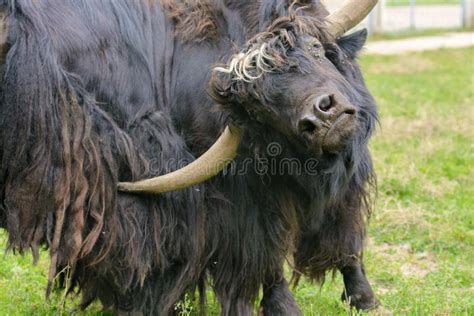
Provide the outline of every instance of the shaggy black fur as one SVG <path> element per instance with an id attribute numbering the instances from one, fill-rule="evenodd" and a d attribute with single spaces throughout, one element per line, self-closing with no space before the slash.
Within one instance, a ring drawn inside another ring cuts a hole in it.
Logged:
<path id="1" fill-rule="evenodd" d="M 291 6 L 288 0 L 235 1 L 231 0 L 94 0 L 62 1 L 0 0 L 0 7 L 6 15 L 9 27 L 8 52 L 1 67 L 0 132 L 0 223 L 9 233 L 8 248 L 22 252 L 31 248 L 36 259 L 40 245 L 49 247 L 51 259 L 48 293 L 57 274 L 70 291 L 83 292 L 83 309 L 96 299 L 119 311 L 139 311 L 149 315 L 170 314 L 183 294 L 202 287 L 209 275 L 224 315 L 250 315 L 259 290 L 263 286 L 262 310 L 267 315 L 294 315 L 299 313 L 283 275 L 283 264 L 287 259 L 294 264 L 295 281 L 302 275 L 321 281 L 329 269 L 341 269 L 346 285 L 345 298 L 358 308 L 369 309 L 377 304 L 364 273 L 361 261 L 365 231 L 365 216 L 369 215 L 370 201 L 369 187 L 375 183 L 367 144 L 377 118 L 374 102 L 365 86 L 355 58 L 367 36 L 363 31 L 336 41 L 325 31 L 323 20 L 327 12 L 318 1 L 301 1 Z M 358 108 L 356 132 L 341 152 L 328 154 L 307 149 L 292 129 L 294 110 L 306 90 L 331 86 Z M 194 160 L 210 146 L 229 122 L 241 125 L 245 132 L 237 160 L 228 170 L 210 181 L 182 191 L 156 196 L 134 196 L 116 192 L 117 182 L 136 180 L 166 173 Z M 269 61 L 275 70 L 250 83 L 234 80 L 231 75 L 211 71 L 215 64 L 227 62 L 233 54 L 263 42 L 267 43 L 279 59 Z M 317 173 L 272 172 L 252 167 L 241 173 L 235 172 L 263 160 L 270 157 L 278 163 L 290 158 L 302 164 L 311 159 L 317 160 Z M 304 38 L 315 37 L 323 44 L 324 54 L 318 60 L 308 53 Z M 269 157 L 268 146 L 277 143 L 283 151 Z"/>

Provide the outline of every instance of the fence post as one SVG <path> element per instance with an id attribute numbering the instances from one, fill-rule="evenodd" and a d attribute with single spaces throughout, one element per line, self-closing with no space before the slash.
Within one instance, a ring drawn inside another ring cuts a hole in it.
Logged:
<path id="1" fill-rule="evenodd" d="M 369 15 L 368 23 L 368 27 L 369 33 L 379 33 L 383 32 L 383 13 L 385 6 L 385 0 L 380 0 L 379 2 Z"/>
<path id="2" fill-rule="evenodd" d="M 473 0 L 461 0 L 462 12 L 462 26 L 465 28 L 473 27 L 474 25 L 474 7 Z"/>
<path id="3" fill-rule="evenodd" d="M 410 0 L 410 27 L 411 29 L 415 29 L 416 27 L 415 8 L 416 10 L 416 0 Z"/>

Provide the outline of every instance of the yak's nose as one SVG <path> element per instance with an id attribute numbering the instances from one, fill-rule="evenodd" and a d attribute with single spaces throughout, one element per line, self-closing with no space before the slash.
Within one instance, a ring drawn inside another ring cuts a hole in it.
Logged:
<path id="1" fill-rule="evenodd" d="M 356 108 L 349 103 L 345 98 L 336 96 L 331 94 L 323 94 L 312 99 L 308 104 L 304 105 L 306 109 L 297 124 L 298 131 L 303 135 L 307 137 L 310 137 L 323 127 L 327 128 L 337 120 L 342 115 L 354 116 L 356 113 Z"/>
<path id="2" fill-rule="evenodd" d="M 305 136 L 307 137 L 311 137 L 320 126 L 322 125 L 321 122 L 316 116 L 312 115 L 308 115 L 299 120 L 298 125 L 298 130 L 300 134 Z"/>
<path id="3" fill-rule="evenodd" d="M 325 120 L 329 119 L 332 117 L 338 116 L 344 113 L 346 114 L 353 115 L 356 113 L 355 107 L 351 105 L 348 101 L 341 97 L 338 98 L 334 95 L 324 94 L 313 99 L 313 104 L 312 104 L 314 112 L 320 119 Z"/>
<path id="4" fill-rule="evenodd" d="M 321 96 L 320 96 L 315 99 L 313 104 L 315 112 L 326 113 L 332 108 L 334 104 L 333 100 L 333 96 L 326 94 Z"/>

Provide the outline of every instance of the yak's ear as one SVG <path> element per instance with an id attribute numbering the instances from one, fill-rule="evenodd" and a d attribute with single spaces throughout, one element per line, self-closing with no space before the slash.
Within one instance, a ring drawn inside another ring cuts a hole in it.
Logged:
<path id="1" fill-rule="evenodd" d="M 241 80 L 235 80 L 232 73 L 225 73 L 219 70 L 214 70 L 208 87 L 208 93 L 212 100 L 218 104 L 220 108 L 231 115 L 231 116 L 240 121 L 246 119 L 248 115 L 246 105 L 250 97 L 248 90 L 248 83 Z"/>
<path id="2" fill-rule="evenodd" d="M 367 40 L 368 33 L 366 29 L 363 29 L 342 37 L 337 40 L 337 43 L 347 56 L 352 59 L 355 59 L 364 46 Z"/>
<path id="3" fill-rule="evenodd" d="M 209 83 L 208 92 L 211 98 L 217 103 L 223 105 L 231 103 L 241 103 L 245 97 L 245 90 L 241 82 L 233 79 L 232 73 L 224 73 L 218 70 L 214 70 L 211 79 Z"/>

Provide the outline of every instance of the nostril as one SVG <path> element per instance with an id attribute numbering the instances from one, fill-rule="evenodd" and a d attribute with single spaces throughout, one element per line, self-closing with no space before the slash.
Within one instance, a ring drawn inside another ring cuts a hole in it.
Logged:
<path id="1" fill-rule="evenodd" d="M 301 134 L 308 134 L 313 135 L 316 130 L 316 124 L 314 119 L 309 118 L 305 118 L 301 120 L 300 120 L 298 124 L 298 129 Z"/>
<path id="2" fill-rule="evenodd" d="M 355 115 L 356 113 L 356 109 L 354 107 L 350 107 L 350 108 L 345 109 L 344 113 L 347 114 L 351 115 Z"/>
<path id="3" fill-rule="evenodd" d="M 333 96 L 331 95 L 323 95 L 319 97 L 318 97 L 315 104 L 318 110 L 322 112 L 328 112 L 333 106 Z"/>

